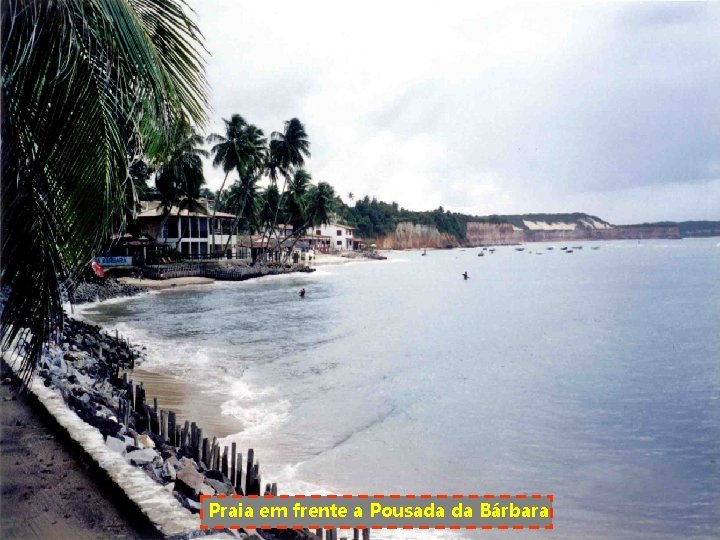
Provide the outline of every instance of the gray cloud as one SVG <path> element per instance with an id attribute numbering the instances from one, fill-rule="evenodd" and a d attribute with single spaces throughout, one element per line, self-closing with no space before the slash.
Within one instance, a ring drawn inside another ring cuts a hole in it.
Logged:
<path id="1" fill-rule="evenodd" d="M 215 122 L 236 111 L 269 132 L 294 115 L 307 123 L 313 143 L 311 170 L 317 179 L 330 181 L 341 194 L 374 195 L 414 209 L 442 206 L 475 213 L 500 213 L 534 211 L 589 211 L 616 222 L 690 218 L 720 218 L 720 46 L 715 36 L 720 16 L 719 4 L 629 4 L 480 6 L 470 1 L 442 4 L 378 4 L 314 3 L 302 6 L 278 1 L 269 7 L 246 2 L 194 2 L 212 54 L 209 64 Z M 217 183 L 217 173 L 210 173 L 211 183 Z"/>

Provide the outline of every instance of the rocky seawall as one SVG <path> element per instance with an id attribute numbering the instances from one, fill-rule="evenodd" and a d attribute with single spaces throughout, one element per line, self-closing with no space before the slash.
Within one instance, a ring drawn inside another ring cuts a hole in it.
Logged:
<path id="1" fill-rule="evenodd" d="M 58 390 L 66 404 L 87 424 L 97 429 L 102 435 L 107 449 L 123 457 L 126 462 L 144 472 L 146 476 L 163 487 L 184 507 L 192 513 L 200 511 L 200 495 L 220 495 L 277 493 L 276 484 L 268 484 L 263 491 L 258 461 L 254 461 L 252 448 L 247 454 L 247 468 L 243 471 L 242 454 L 237 454 L 238 462 L 223 449 L 216 438 L 203 437 L 201 427 L 185 419 L 184 427 L 172 412 L 160 411 L 156 399 L 151 406 L 141 385 L 135 385 L 127 379 L 136 361 L 142 359 L 143 348 L 133 346 L 118 336 L 111 336 L 96 326 L 67 318 L 60 345 L 51 345 L 41 360 L 36 373 L 45 385 Z M 283 539 L 313 539 L 318 538 L 308 531 L 290 531 Z M 261 538 L 242 529 L 238 534 L 239 538 Z M 270 530 L 264 538 L 277 538 Z"/>
<path id="2" fill-rule="evenodd" d="M 132 296 L 149 291 L 144 287 L 124 283 L 112 278 L 107 278 L 96 282 L 82 282 L 76 285 L 73 291 L 67 295 L 76 304 L 80 304 L 98 301 L 102 301 L 114 298 Z"/>

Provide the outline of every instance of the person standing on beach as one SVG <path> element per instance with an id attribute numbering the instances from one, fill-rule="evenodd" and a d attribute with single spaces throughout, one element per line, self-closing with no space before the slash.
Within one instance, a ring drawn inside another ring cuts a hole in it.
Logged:
<path id="1" fill-rule="evenodd" d="M 466 270 L 463 274 L 464 280 L 468 280 L 469 278 L 467 271 Z"/>
<path id="2" fill-rule="evenodd" d="M 299 293 L 299 295 L 301 299 L 305 297 L 306 292 L 304 288 L 302 288 Z"/>

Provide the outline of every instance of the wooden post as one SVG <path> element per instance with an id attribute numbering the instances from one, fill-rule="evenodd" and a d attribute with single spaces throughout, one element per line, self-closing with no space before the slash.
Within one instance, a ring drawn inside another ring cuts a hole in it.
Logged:
<path id="1" fill-rule="evenodd" d="M 202 437 L 203 433 L 201 428 L 196 428 L 196 438 L 193 449 L 193 455 L 196 461 L 200 462 L 201 446 Z"/>
<path id="2" fill-rule="evenodd" d="M 231 445 L 231 449 L 230 460 L 231 460 L 230 467 L 230 474 L 229 478 L 230 482 L 234 485 L 235 484 L 236 466 L 236 447 L 237 445 L 234 441 Z"/>
<path id="3" fill-rule="evenodd" d="M 202 453 L 200 457 L 200 459 L 207 469 L 208 467 L 209 469 L 208 458 L 209 451 L 210 449 L 209 442 L 208 438 L 203 438 L 202 443 Z"/>
<path id="4" fill-rule="evenodd" d="M 242 453 L 238 453 L 236 462 L 237 464 L 236 478 L 235 482 L 236 494 L 244 494 L 242 487 Z"/>
<path id="5" fill-rule="evenodd" d="M 169 443 L 175 447 L 177 442 L 176 435 L 176 415 L 174 411 L 169 411 L 168 416 L 168 427 L 167 425 L 169 439 Z"/>
<path id="6" fill-rule="evenodd" d="M 370 529 L 371 528 L 367 527 L 365 529 L 364 527 L 362 534 L 363 540 L 370 540 Z"/>
<path id="7" fill-rule="evenodd" d="M 168 441 L 168 413 L 164 410 L 160 412 L 160 434 L 163 440 Z"/>
<path id="8" fill-rule="evenodd" d="M 227 477 L 229 475 L 228 462 L 228 448 L 226 445 L 223 449 L 222 456 L 221 470 L 223 474 Z"/>
<path id="9" fill-rule="evenodd" d="M 245 494 L 248 495 L 250 494 L 250 490 L 252 486 L 251 482 L 253 474 L 254 449 L 248 449 L 248 454 L 246 471 L 246 475 Z"/>
<path id="10" fill-rule="evenodd" d="M 353 540 L 360 540 L 360 531 L 358 528 L 354 528 L 353 533 Z"/>
<path id="11" fill-rule="evenodd" d="M 278 492 L 277 491 L 277 483 L 273 482 L 271 485 L 271 493 L 272 495 L 277 496 Z"/>
<path id="12" fill-rule="evenodd" d="M 215 469 L 213 461 L 214 460 L 215 452 L 215 448 L 217 444 L 217 439 L 214 435 L 210 449 L 210 452 L 207 463 L 206 463 L 209 469 Z"/>
<path id="13" fill-rule="evenodd" d="M 318 536 L 320 540 L 323 540 L 323 530 L 322 528 L 318 528 L 316 531 L 316 535 Z"/>
<path id="14" fill-rule="evenodd" d="M 182 441 L 181 448 L 186 448 L 188 445 L 190 426 L 190 424 L 189 420 L 186 420 L 184 426 L 182 434 Z"/>
<path id="15" fill-rule="evenodd" d="M 220 470 L 220 447 L 218 443 L 215 448 L 215 452 L 213 460 L 214 464 L 213 470 Z"/>

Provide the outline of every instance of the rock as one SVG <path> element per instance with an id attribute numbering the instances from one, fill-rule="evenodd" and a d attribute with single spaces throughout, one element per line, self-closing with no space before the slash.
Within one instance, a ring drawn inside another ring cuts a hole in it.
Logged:
<path id="1" fill-rule="evenodd" d="M 137 437 L 138 442 L 138 446 L 141 448 L 155 448 L 155 444 L 151 438 L 146 434 L 142 434 Z"/>
<path id="2" fill-rule="evenodd" d="M 173 482 L 171 482 L 163 486 L 166 490 L 172 493 L 173 492 L 175 488 L 175 483 Z"/>
<path id="3" fill-rule="evenodd" d="M 197 470 L 197 466 L 196 462 L 192 459 L 187 457 L 182 457 L 179 462 L 181 467 L 183 468 L 188 467 L 192 467 L 196 472 Z"/>
<path id="4" fill-rule="evenodd" d="M 190 466 L 185 466 L 176 474 L 176 486 L 178 490 L 191 496 L 197 497 L 204 492 L 204 488 L 210 488 L 205 483 L 205 477 L 196 471 L 194 467 Z"/>
<path id="5" fill-rule="evenodd" d="M 199 512 L 201 508 L 201 504 L 198 502 L 194 501 L 191 499 L 186 499 L 185 502 L 186 506 L 194 513 L 198 513 Z"/>
<path id="6" fill-rule="evenodd" d="M 140 466 L 152 463 L 156 457 L 160 456 L 152 449 L 141 449 L 130 452 L 126 455 L 126 459 L 133 465 Z"/>
<path id="7" fill-rule="evenodd" d="M 162 468 L 162 473 L 164 477 L 168 478 L 169 480 L 174 481 L 177 475 L 175 467 L 170 463 L 170 460 L 166 460 Z"/>
<path id="8" fill-rule="evenodd" d="M 220 481 L 206 478 L 205 482 L 217 492 L 215 493 L 229 495 L 234 495 L 235 491 L 234 487 L 227 483 Z"/>
<path id="9" fill-rule="evenodd" d="M 206 478 L 226 483 L 229 483 L 229 479 L 220 471 L 211 469 L 206 471 L 205 474 Z"/>
<path id="10" fill-rule="evenodd" d="M 124 441 L 112 436 L 108 436 L 105 442 L 106 446 L 112 450 L 117 452 L 123 455 L 126 453 L 126 445 Z"/>

